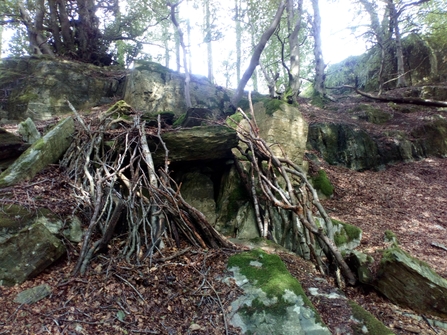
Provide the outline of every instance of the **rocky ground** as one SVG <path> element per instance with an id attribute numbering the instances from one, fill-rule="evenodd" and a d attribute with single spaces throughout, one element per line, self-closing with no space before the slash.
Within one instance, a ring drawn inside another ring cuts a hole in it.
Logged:
<path id="1" fill-rule="evenodd" d="M 74 267 L 80 246 L 68 244 L 68 256 L 32 280 L 11 288 L 0 287 L 0 334 L 239 334 L 238 330 L 231 327 L 223 316 L 230 311 L 230 304 L 240 292 L 237 287 L 223 283 L 222 279 L 227 275 L 226 264 L 228 257 L 238 250 L 202 250 L 190 248 L 186 245 L 179 249 L 170 246 L 154 259 L 147 259 L 140 264 L 130 265 L 122 259 L 111 257 L 119 252 L 122 241 L 117 237 L 107 253 L 97 256 L 86 276 L 73 278 L 70 274 Z M 340 167 L 323 165 L 335 187 L 335 196 L 322 202 L 332 217 L 359 226 L 363 231 L 363 239 L 359 249 L 377 257 L 378 251 L 388 246 L 383 239 L 385 229 L 395 233 L 402 248 L 431 265 L 442 277 L 447 278 L 447 251 L 439 247 L 447 244 L 447 158 L 429 158 L 416 162 L 400 163 L 378 172 L 372 171 L 356 172 Z M 447 334 L 447 329 L 429 326 L 426 318 L 435 319 L 394 305 L 370 289 L 359 287 L 347 287 L 345 294 L 373 314 L 397 334 Z M 11 200 L 30 205 L 47 206 L 62 215 L 73 210 L 75 204 L 69 196 L 68 182 L 55 165 L 33 180 L 18 187 L 2 190 Z M 316 287 L 322 292 L 336 291 L 333 280 L 317 273 L 311 264 L 289 254 L 280 254 L 291 273 L 299 279 L 307 292 Z M 332 300 L 308 294 L 333 334 L 343 334 L 349 323 L 350 312 L 345 300 Z M 344 100 L 335 108 L 318 110 L 302 102 L 303 112 L 310 122 L 323 118 L 340 119 L 345 118 L 348 123 L 357 121 L 340 112 L 354 100 Z M 51 296 L 32 305 L 20 305 L 12 302 L 19 291 L 45 283 L 53 287 Z M 422 110 L 413 115 L 416 123 Z M 408 126 L 406 122 L 395 127 Z"/>

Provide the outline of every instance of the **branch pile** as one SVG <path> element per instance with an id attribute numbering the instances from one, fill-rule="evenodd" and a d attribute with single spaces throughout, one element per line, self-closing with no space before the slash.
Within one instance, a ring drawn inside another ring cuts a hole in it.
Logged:
<path id="1" fill-rule="evenodd" d="M 79 209 L 89 221 L 89 227 L 85 235 L 79 259 L 73 274 L 84 273 L 89 262 L 96 252 L 106 249 L 118 225 L 125 225 L 125 234 L 127 238 L 122 248 L 122 253 L 128 261 L 139 263 L 142 259 L 152 256 L 162 243 L 175 243 L 179 245 L 181 236 L 185 237 L 193 246 L 208 247 L 232 247 L 230 243 L 213 228 L 202 213 L 191 206 L 182 198 L 179 187 L 169 176 L 168 150 L 162 140 L 160 122 L 158 128 L 147 129 L 140 115 L 128 106 L 113 108 L 89 123 L 68 102 L 79 124 L 79 130 L 71 146 L 65 155 L 62 164 L 73 182 L 73 186 Z M 146 137 L 154 138 L 165 150 L 165 165 L 156 172 Z"/>
<path id="2" fill-rule="evenodd" d="M 345 280 L 351 285 L 355 284 L 356 279 L 342 257 L 334 242 L 334 231 L 332 222 L 320 202 L 316 191 L 308 180 L 304 171 L 297 165 L 287 158 L 281 158 L 274 155 L 271 149 L 259 135 L 259 130 L 254 115 L 253 107 L 250 99 L 250 117 L 239 108 L 238 112 L 242 114 L 245 121 L 239 123 L 233 120 L 241 142 L 246 145 L 237 147 L 241 157 L 237 161 L 237 169 L 251 195 L 254 206 L 257 224 L 262 237 L 275 239 L 272 231 L 282 229 L 282 240 L 277 242 L 283 246 L 287 237 L 292 236 L 294 245 L 292 249 L 306 259 L 312 259 L 318 267 L 322 273 L 327 273 L 326 268 L 327 263 L 334 266 L 336 277 L 340 286 L 344 285 L 339 274 L 341 270 Z M 316 216 L 322 217 L 325 227 L 318 225 L 315 220 Z M 324 253 L 326 263 L 321 256 L 321 251 Z"/>

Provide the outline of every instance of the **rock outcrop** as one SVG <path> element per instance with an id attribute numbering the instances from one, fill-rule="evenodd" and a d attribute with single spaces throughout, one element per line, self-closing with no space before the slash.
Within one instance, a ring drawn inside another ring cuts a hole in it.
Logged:
<path id="1" fill-rule="evenodd" d="M 151 115 L 163 112 L 172 112 L 178 116 L 187 112 L 187 108 L 184 97 L 184 92 L 185 76 L 156 63 L 143 61 L 138 61 L 131 73 L 127 81 L 125 90 L 124 99 L 137 110 L 141 111 L 145 114 Z M 204 108 L 213 112 L 215 117 L 223 115 L 229 106 L 230 100 L 230 96 L 228 91 L 211 83 L 207 78 L 192 75 L 190 84 L 191 102 L 193 108 Z"/>
<path id="2" fill-rule="evenodd" d="M 447 318 L 447 281 L 434 272 L 427 264 L 411 256 L 407 253 L 399 248 L 395 246 L 384 252 L 377 279 L 374 285 L 378 290 L 394 303 L 408 307 L 414 310 L 445 318 Z"/>
<path id="3" fill-rule="evenodd" d="M 357 126 L 343 123 L 325 123 L 317 122 L 309 125 L 308 148 L 320 152 L 324 160 L 333 165 L 342 165 L 354 170 L 380 169 L 391 163 L 416 160 L 430 156 L 446 157 L 447 153 L 447 119 L 439 117 L 433 120 L 424 122 L 416 127 L 409 133 L 401 131 L 388 131 L 380 138 Z"/>
<path id="4" fill-rule="evenodd" d="M 114 71 L 91 65 L 60 60 L 42 58 L 34 57 L 8 58 L 0 60 L 0 93 L 4 95 L 0 97 L 0 113 L 0 119 L 15 120 L 22 121 L 29 117 L 34 121 L 48 119 L 57 115 L 66 114 L 71 112 L 66 102 L 67 98 L 77 109 L 83 109 L 111 102 L 115 96 L 121 96 L 126 76 L 126 71 Z"/>

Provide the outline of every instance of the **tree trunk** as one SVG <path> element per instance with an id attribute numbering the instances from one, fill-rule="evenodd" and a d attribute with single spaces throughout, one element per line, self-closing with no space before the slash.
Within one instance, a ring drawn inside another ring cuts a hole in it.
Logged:
<path id="1" fill-rule="evenodd" d="M 49 0 L 50 20 L 50 29 L 53 36 L 55 50 L 57 54 L 61 54 L 63 51 L 63 46 L 60 34 L 60 28 L 58 16 L 57 4 L 56 0 Z"/>
<path id="2" fill-rule="evenodd" d="M 293 7 L 294 1 L 292 0 L 288 0 L 287 10 L 288 14 L 287 19 L 289 38 L 288 37 L 290 52 L 290 65 L 288 73 L 289 81 L 289 88 L 291 92 L 293 101 L 295 101 L 300 92 L 301 83 L 300 78 L 300 49 L 299 34 L 301 29 L 302 23 L 303 4 L 303 0 L 298 0 L 297 6 L 297 11 L 295 12 Z"/>
<path id="3" fill-rule="evenodd" d="M 45 54 L 49 55 L 53 57 L 55 56 L 51 48 L 48 44 L 46 39 L 43 35 L 42 24 L 40 21 L 44 14 L 44 7 L 42 2 L 38 3 L 36 10 L 36 20 L 34 23 L 32 20 L 22 1 L 19 1 L 18 5 L 20 13 L 21 21 L 25 26 L 27 30 L 28 38 L 33 53 L 38 54 Z M 39 25 L 42 29 L 38 30 Z"/>
<path id="4" fill-rule="evenodd" d="M 239 0 L 235 0 L 235 21 L 236 27 L 235 25 L 236 41 L 236 78 L 238 83 L 240 82 L 241 78 L 241 63 L 242 53 L 241 49 L 242 33 L 241 25 L 240 20 L 241 20 L 240 16 L 241 8 L 241 1 Z"/>
<path id="5" fill-rule="evenodd" d="M 184 42 L 183 33 L 176 18 L 175 9 L 180 3 L 181 1 L 175 4 L 172 4 L 168 1 L 167 5 L 170 9 L 171 14 L 170 15 L 172 21 L 177 30 L 180 45 L 182 49 L 183 53 L 183 64 L 185 71 L 184 97 L 187 108 L 191 108 L 192 106 L 190 94 L 190 73 L 188 68 L 187 55 L 187 50 L 186 46 Z"/>
<path id="6" fill-rule="evenodd" d="M 212 39 L 211 37 L 212 33 L 210 21 L 211 12 L 210 11 L 210 4 L 208 0 L 204 0 L 205 14 L 205 39 L 207 46 L 207 55 L 208 75 L 208 79 L 212 82 L 214 82 L 213 65 Z"/>
<path id="7" fill-rule="evenodd" d="M 314 39 L 314 47 L 315 69 L 315 79 L 314 86 L 315 92 L 319 94 L 322 98 L 326 95 L 325 88 L 325 76 L 324 72 L 325 66 L 322 54 L 321 29 L 321 18 L 319 8 L 319 0 L 312 0 L 312 5 L 314 14 L 313 18 L 312 27 L 312 32 Z"/>
<path id="8" fill-rule="evenodd" d="M 397 64 L 397 82 L 396 87 L 407 87 L 407 82 L 405 77 L 404 60 L 402 44 L 400 31 L 399 26 L 399 18 L 400 14 L 397 12 L 396 7 L 393 0 L 387 0 L 387 7 L 389 8 L 390 22 L 390 30 L 394 31 L 395 39 L 396 52 Z"/>
<path id="9" fill-rule="evenodd" d="M 244 89 L 248 81 L 259 63 L 259 61 L 261 54 L 264 49 L 266 44 L 270 38 L 273 34 L 280 22 L 282 14 L 285 8 L 285 1 L 283 0 L 279 5 L 276 13 L 274 18 L 272 22 L 265 32 L 263 33 L 259 42 L 256 46 L 254 50 L 248 67 L 239 83 L 236 91 L 231 101 L 231 104 L 235 110 L 243 94 Z"/>
<path id="10" fill-rule="evenodd" d="M 63 51 L 73 50 L 75 49 L 74 44 L 74 40 L 73 33 L 71 29 L 70 18 L 69 20 L 68 14 L 66 8 L 66 0 L 57 0 L 59 17 L 61 32 L 62 37 L 65 50 Z"/>

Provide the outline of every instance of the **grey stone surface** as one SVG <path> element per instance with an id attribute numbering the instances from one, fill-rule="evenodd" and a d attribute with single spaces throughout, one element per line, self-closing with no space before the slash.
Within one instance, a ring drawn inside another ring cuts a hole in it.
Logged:
<path id="1" fill-rule="evenodd" d="M 47 284 L 43 284 L 23 291 L 18 294 L 14 300 L 14 302 L 21 304 L 32 304 L 43 299 L 48 296 L 52 293 L 52 291 L 51 287 Z"/>
<path id="2" fill-rule="evenodd" d="M 50 233 L 48 229 L 42 224 L 36 223 L 21 230 L 16 234 L 7 239 L 0 244 L 0 284 L 10 286 L 18 283 L 19 284 L 41 272 L 59 258 L 66 252 L 65 247 L 60 240 Z"/>
<path id="3" fill-rule="evenodd" d="M 13 164 L 9 166 L 7 170 L 0 174 L 0 187 L 10 186 L 24 180 L 30 180 L 40 171 L 50 164 L 56 163 L 68 148 L 72 140 L 72 136 L 74 132 L 74 123 L 72 117 L 67 117 L 61 121 L 49 132 L 24 152 Z"/>
<path id="4" fill-rule="evenodd" d="M 7 58 L 0 60 L 0 88 L 6 92 L 8 99 L 0 101 L 0 119 L 24 121 L 28 116 L 35 120 L 44 120 L 71 112 L 66 102 L 66 98 L 79 110 L 110 102 L 116 96 L 122 96 L 126 72 L 121 70 L 111 71 L 110 67 L 106 69 L 91 65 L 63 60 L 48 59 L 44 57 L 34 57 Z"/>
<path id="5" fill-rule="evenodd" d="M 24 141 L 30 144 L 32 144 L 41 138 L 41 134 L 40 134 L 31 118 L 27 118 L 26 120 L 19 123 L 18 128 L 18 132 L 22 137 Z"/>
<path id="6" fill-rule="evenodd" d="M 400 248 L 395 246 L 386 250 L 382 259 L 378 275 L 377 280 L 374 284 L 377 289 L 394 303 L 408 307 L 414 310 L 445 318 L 447 317 L 447 281 L 436 273 L 425 263 L 411 256 Z"/>

